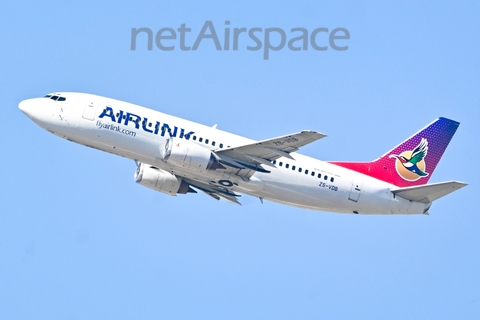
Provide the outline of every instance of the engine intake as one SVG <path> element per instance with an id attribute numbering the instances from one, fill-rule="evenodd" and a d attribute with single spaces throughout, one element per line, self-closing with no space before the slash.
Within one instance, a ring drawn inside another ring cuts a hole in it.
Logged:
<path id="1" fill-rule="evenodd" d="M 185 194 L 189 192 L 195 192 L 189 186 L 183 179 L 158 168 L 142 163 L 140 162 L 134 175 L 135 182 L 141 185 L 160 192 L 168 194 L 174 196 L 177 194 Z"/>

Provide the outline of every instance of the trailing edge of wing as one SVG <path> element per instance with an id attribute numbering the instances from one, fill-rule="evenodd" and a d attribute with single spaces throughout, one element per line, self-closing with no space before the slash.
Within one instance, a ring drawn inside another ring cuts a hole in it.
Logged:
<path id="1" fill-rule="evenodd" d="M 241 205 L 241 203 L 235 198 L 239 195 L 231 195 L 222 193 L 217 191 L 213 191 L 201 188 L 196 186 L 191 186 L 195 189 L 197 189 L 203 192 L 208 195 L 217 200 L 219 200 L 222 198 L 227 201 L 236 204 Z"/>
<path id="2" fill-rule="evenodd" d="M 256 171 L 265 173 L 269 173 L 271 171 L 266 170 L 262 167 L 256 164 L 252 163 L 247 163 L 240 161 L 224 157 L 220 158 L 219 156 L 220 160 L 220 163 L 227 166 L 233 167 L 233 168 L 242 170 L 243 169 L 248 169 Z"/>
<path id="3" fill-rule="evenodd" d="M 236 198 L 241 196 L 227 189 L 222 189 L 200 182 L 189 179 L 183 179 L 195 190 L 199 190 L 205 193 L 215 199 L 220 201 L 221 197 L 229 202 L 241 205 L 241 203 Z"/>
<path id="4" fill-rule="evenodd" d="M 408 200 L 416 201 L 424 203 L 428 203 L 438 199 L 467 185 L 466 183 L 455 181 L 450 181 L 448 182 L 444 182 L 410 187 L 391 189 L 392 193 Z"/>

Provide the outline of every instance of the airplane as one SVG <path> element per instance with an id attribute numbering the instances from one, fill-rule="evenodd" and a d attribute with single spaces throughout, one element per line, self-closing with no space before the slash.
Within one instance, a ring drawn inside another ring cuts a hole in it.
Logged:
<path id="1" fill-rule="evenodd" d="M 134 160 L 137 166 L 134 179 L 138 184 L 172 196 L 183 194 L 203 192 L 215 199 L 240 204 L 239 198 L 243 194 L 283 204 L 313 210 L 357 214 L 428 214 L 433 201 L 465 186 L 464 182 L 454 181 L 427 184 L 438 163 L 459 125 L 456 121 L 440 117 L 412 136 L 374 161 L 364 162 L 322 161 L 297 153 L 301 147 L 325 137 L 323 133 L 307 130 L 265 140 L 257 141 L 217 129 L 216 125 L 210 127 L 133 104 L 92 94 L 69 92 L 57 92 L 19 102 L 19 109 L 40 127 L 58 136 L 73 142 Z"/>

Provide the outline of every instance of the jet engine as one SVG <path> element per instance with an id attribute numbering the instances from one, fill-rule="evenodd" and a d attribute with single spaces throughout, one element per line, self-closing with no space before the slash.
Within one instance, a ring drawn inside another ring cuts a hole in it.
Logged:
<path id="1" fill-rule="evenodd" d="M 193 142 L 181 139 L 175 139 L 171 138 L 166 140 L 165 146 L 161 153 L 162 160 L 170 164 L 193 170 L 200 171 L 221 169 L 225 169 L 225 167 L 219 163 L 218 159 L 215 156 L 210 150 L 200 145 Z"/>
<path id="2" fill-rule="evenodd" d="M 185 181 L 181 180 L 183 179 L 170 173 L 153 166 L 148 165 L 143 163 L 139 163 L 136 171 L 134 175 L 135 182 L 141 185 L 160 192 L 168 194 L 174 196 L 177 194 L 185 194 L 189 192 L 194 192 Z"/>

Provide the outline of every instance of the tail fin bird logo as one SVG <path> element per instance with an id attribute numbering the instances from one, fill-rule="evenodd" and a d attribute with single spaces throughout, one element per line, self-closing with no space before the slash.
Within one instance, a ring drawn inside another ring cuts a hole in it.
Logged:
<path id="1" fill-rule="evenodd" d="M 423 137 L 417 147 L 412 150 L 405 151 L 398 155 L 393 154 L 388 157 L 397 159 L 395 165 L 398 174 L 404 179 L 408 181 L 415 181 L 423 177 L 427 176 L 425 160 L 424 159 L 427 154 L 428 150 L 428 140 Z"/>

